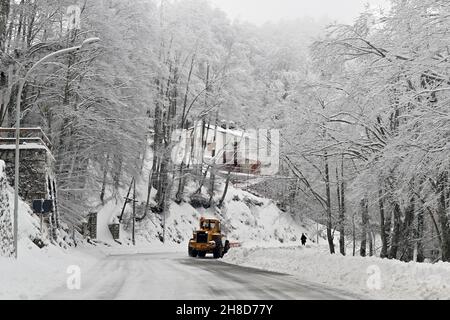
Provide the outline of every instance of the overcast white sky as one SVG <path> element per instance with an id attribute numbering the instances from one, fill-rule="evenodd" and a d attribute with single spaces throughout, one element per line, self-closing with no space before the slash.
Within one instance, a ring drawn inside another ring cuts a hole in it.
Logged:
<path id="1" fill-rule="evenodd" d="M 268 21 L 277 21 L 281 19 L 293 19 L 308 16 L 315 18 L 327 17 L 334 21 L 346 23 L 351 23 L 358 15 L 363 10 L 366 3 L 375 8 L 381 7 L 388 8 L 388 0 L 209 0 L 215 5 L 225 11 L 231 19 L 238 18 L 244 21 L 248 21 L 259 25 Z"/>

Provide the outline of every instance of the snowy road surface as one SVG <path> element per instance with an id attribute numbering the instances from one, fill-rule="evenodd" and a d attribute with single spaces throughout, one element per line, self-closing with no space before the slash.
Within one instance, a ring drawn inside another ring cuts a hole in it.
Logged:
<path id="1" fill-rule="evenodd" d="M 293 299 L 297 300 L 306 299 L 357 299 L 350 294 L 299 280 L 292 276 L 229 264 L 207 257 L 203 259 L 187 257 L 184 253 L 172 253 L 137 254 L 129 255 L 111 255 L 102 260 L 89 270 L 81 270 L 81 290 L 69 290 L 65 285 L 43 297 L 43 299 L 186 299 L 190 300 L 203 299 L 247 299 L 251 300 L 264 299 Z"/>

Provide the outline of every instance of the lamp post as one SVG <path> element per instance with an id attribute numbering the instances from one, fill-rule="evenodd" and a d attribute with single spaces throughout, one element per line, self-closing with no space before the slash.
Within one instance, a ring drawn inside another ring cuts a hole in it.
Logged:
<path id="1" fill-rule="evenodd" d="M 16 111 L 16 120 L 15 143 L 15 173 L 14 196 L 14 239 L 15 259 L 19 258 L 18 257 L 18 206 L 19 172 L 20 143 L 20 113 L 21 97 L 24 85 L 26 83 L 27 79 L 32 72 L 40 65 L 50 59 L 60 55 L 80 50 L 83 46 L 100 41 L 100 39 L 96 37 L 92 37 L 94 38 L 89 38 L 83 41 L 81 45 L 63 49 L 57 51 L 49 54 L 41 59 L 32 66 L 27 72 L 23 78 L 19 80 L 19 84 L 17 96 Z"/>

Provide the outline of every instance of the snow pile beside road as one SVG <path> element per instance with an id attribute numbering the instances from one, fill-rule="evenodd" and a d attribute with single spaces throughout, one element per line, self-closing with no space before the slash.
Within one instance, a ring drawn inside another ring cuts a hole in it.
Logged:
<path id="1" fill-rule="evenodd" d="M 100 256 L 98 252 L 93 252 L 94 248 L 90 248 L 65 250 L 59 247 L 51 245 L 40 249 L 32 243 L 27 243 L 21 240 L 19 248 L 19 256 L 18 260 L 11 258 L 0 257 L 0 300 L 5 299 L 19 300 L 40 298 L 45 294 L 54 289 L 60 286 L 64 286 L 69 275 L 69 266 L 75 266 L 80 267 L 81 275 L 99 260 L 94 255 Z"/>
<path id="2" fill-rule="evenodd" d="M 68 251 L 53 245 L 48 245 L 41 249 L 32 242 L 36 239 L 40 239 L 48 243 L 50 242 L 41 238 L 38 219 L 27 204 L 19 199 L 18 224 L 19 229 L 18 246 L 18 260 L 14 260 L 13 234 L 12 227 L 14 222 L 13 217 L 14 189 L 7 183 L 4 171 L 4 162 L 0 159 L 0 299 L 34 299 L 59 285 L 63 285 L 67 276 L 67 267 L 71 265 L 77 265 L 81 268 L 89 266 L 95 260 L 91 257 L 78 251 Z"/>
<path id="3" fill-rule="evenodd" d="M 276 245 L 292 243 L 299 243 L 302 233 L 312 235 L 314 231 L 313 223 L 309 223 L 280 210 L 272 200 L 256 196 L 248 192 L 235 188 L 231 186 L 227 194 L 223 208 L 218 214 L 224 225 L 228 228 L 227 233 L 230 240 L 239 242 L 243 245 Z"/>
<path id="4" fill-rule="evenodd" d="M 450 263 L 429 264 L 407 263 L 395 260 L 390 260 L 373 257 L 358 257 L 335 255 L 320 251 L 316 248 L 295 247 L 273 248 L 263 248 L 259 247 L 251 248 L 244 247 L 231 250 L 224 259 L 224 262 L 291 274 L 303 280 L 316 282 L 325 285 L 345 290 L 364 297 L 379 299 L 450 299 Z"/>

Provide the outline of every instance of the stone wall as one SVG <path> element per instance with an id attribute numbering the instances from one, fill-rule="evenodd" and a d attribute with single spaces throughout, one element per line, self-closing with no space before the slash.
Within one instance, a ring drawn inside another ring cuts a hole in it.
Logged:
<path id="1" fill-rule="evenodd" d="M 12 209 L 9 197 L 7 190 L 7 184 L 6 177 L 3 171 L 3 164 L 0 160 L 0 256 L 6 256 L 8 257 L 14 255 L 13 234 L 13 229 L 11 213 Z"/>
<path id="2" fill-rule="evenodd" d="M 50 152 L 44 147 L 40 148 L 20 148 L 20 155 L 19 178 L 19 194 L 23 200 L 30 204 L 31 204 L 33 199 L 48 199 L 49 196 L 47 184 L 48 177 L 53 178 L 53 171 L 54 161 Z M 6 166 L 5 171 L 10 185 L 14 187 L 14 170 L 15 150 L 3 148 L 0 147 L 0 159 L 5 161 Z"/>

